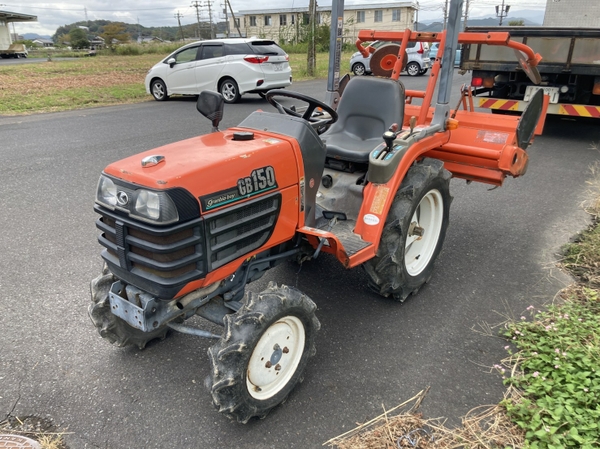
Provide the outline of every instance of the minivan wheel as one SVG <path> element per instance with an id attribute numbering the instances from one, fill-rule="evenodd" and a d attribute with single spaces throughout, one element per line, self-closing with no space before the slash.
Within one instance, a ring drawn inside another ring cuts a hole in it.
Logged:
<path id="1" fill-rule="evenodd" d="M 414 62 L 410 62 L 406 67 L 406 71 L 409 76 L 418 76 L 420 73 L 421 69 L 418 63 Z"/>
<path id="2" fill-rule="evenodd" d="M 237 83 L 231 78 L 227 78 L 223 80 L 219 86 L 219 92 L 223 96 L 225 103 L 236 103 L 241 97 Z"/>
<path id="3" fill-rule="evenodd" d="M 156 79 L 152 81 L 150 88 L 151 93 L 155 99 L 155 100 L 160 101 L 164 101 L 168 99 L 167 90 L 165 83 L 161 79 Z"/>

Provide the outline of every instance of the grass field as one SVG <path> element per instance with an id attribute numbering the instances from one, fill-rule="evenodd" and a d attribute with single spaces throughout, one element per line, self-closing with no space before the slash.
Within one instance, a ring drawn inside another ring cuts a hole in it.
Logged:
<path id="1" fill-rule="evenodd" d="M 144 79 L 149 68 L 167 55 L 145 54 L 136 56 L 99 56 L 91 58 L 76 58 L 66 61 L 46 61 L 38 63 L 0 65 L 0 115 L 12 115 L 69 110 L 89 107 L 150 101 L 152 97 L 145 92 Z M 309 79 L 306 74 L 306 54 L 290 54 L 290 61 L 294 82 Z M 329 54 L 320 52 L 317 56 L 317 78 L 326 78 Z M 341 73 L 348 73 L 350 53 L 343 53 Z"/>

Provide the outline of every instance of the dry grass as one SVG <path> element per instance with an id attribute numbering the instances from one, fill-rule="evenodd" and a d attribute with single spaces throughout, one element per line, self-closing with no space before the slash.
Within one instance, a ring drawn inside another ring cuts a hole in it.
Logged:
<path id="1" fill-rule="evenodd" d="M 323 443 L 337 449 L 392 449 L 405 448 L 428 449 L 457 449 L 461 448 L 478 449 L 521 448 L 524 443 L 524 432 L 511 422 L 501 405 L 484 406 L 473 409 L 464 417 L 460 428 L 450 429 L 439 419 L 425 419 L 418 411 L 420 405 L 425 398 L 429 389 L 422 391 L 414 397 L 373 419 L 348 432 Z M 507 394 L 516 394 L 515 390 L 509 390 Z"/>
<path id="2" fill-rule="evenodd" d="M 14 64 L 0 66 L 0 115 L 13 115 L 60 111 L 147 101 L 153 98 L 145 92 L 144 79 L 149 69 L 167 55 L 153 54 L 144 54 L 135 56 L 99 56 L 92 58 L 76 58 L 65 61 L 46 61 L 38 63 Z M 306 80 L 306 55 L 298 54 L 290 54 L 290 63 L 295 81 Z M 320 52 L 317 56 L 317 78 L 327 77 L 328 54 Z M 342 73 L 348 70 L 350 52 L 342 56 L 343 65 Z"/>
<path id="3" fill-rule="evenodd" d="M 64 432 L 59 432 L 49 420 L 35 416 L 19 417 L 10 415 L 0 423 L 0 434 L 20 435 L 37 441 L 41 445 L 42 449 L 68 449 L 63 439 Z"/>

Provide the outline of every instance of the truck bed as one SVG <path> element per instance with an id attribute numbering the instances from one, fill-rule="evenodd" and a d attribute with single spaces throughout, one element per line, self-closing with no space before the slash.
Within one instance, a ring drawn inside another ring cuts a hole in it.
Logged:
<path id="1" fill-rule="evenodd" d="M 543 57 L 538 67 L 539 71 L 543 73 L 568 73 L 576 75 L 600 75 L 600 29 L 588 29 L 545 27 L 467 27 L 466 31 L 478 32 L 503 31 L 509 32 L 513 40 L 521 42 L 529 46 Z M 463 45 L 461 69 L 468 70 L 513 71 L 519 70 L 514 51 L 508 48 L 477 44 L 479 45 Z"/>

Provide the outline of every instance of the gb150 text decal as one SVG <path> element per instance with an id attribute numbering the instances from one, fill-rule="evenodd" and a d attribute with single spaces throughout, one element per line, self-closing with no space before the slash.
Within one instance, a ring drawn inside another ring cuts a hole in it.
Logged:
<path id="1" fill-rule="evenodd" d="M 237 183 L 238 191 L 241 196 L 256 194 L 268 190 L 272 189 L 277 187 L 274 170 L 272 166 L 268 166 L 263 168 L 253 170 L 249 176 L 244 178 L 240 178 Z"/>
<path id="2" fill-rule="evenodd" d="M 270 190 L 278 188 L 273 167 L 268 166 L 261 168 L 255 169 L 246 177 L 238 179 L 237 183 L 237 187 L 233 187 L 228 189 L 200 197 L 201 204 L 204 211 L 209 211 L 218 207 L 233 203 Z"/>

